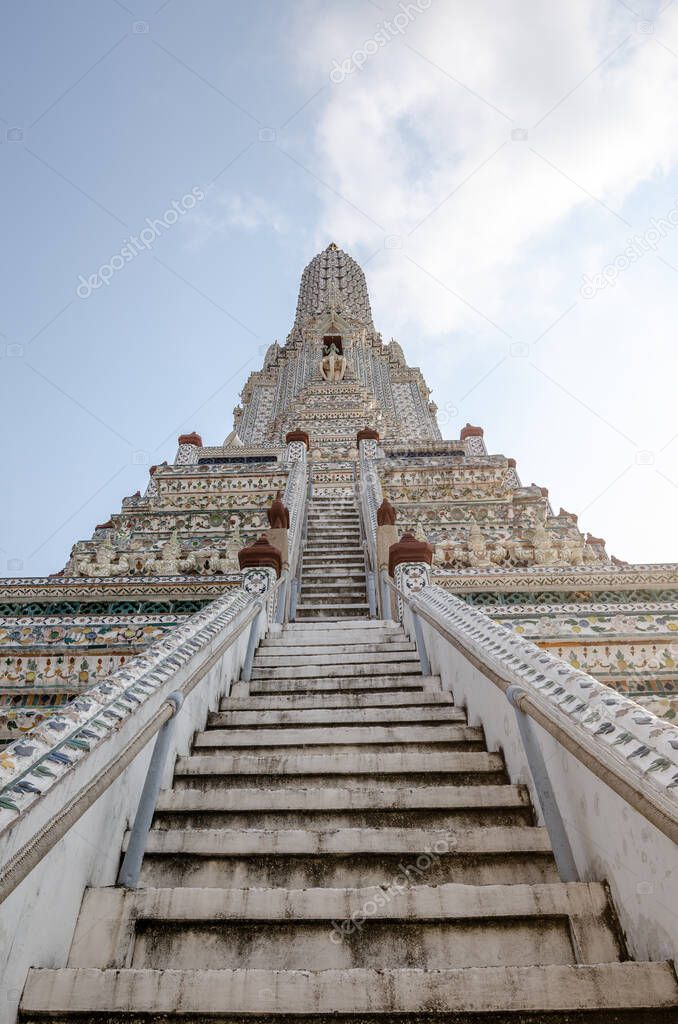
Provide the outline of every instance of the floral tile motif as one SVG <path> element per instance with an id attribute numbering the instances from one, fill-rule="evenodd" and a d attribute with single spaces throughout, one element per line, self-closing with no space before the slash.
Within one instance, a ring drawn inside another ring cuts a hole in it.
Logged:
<path id="1" fill-rule="evenodd" d="M 249 606 L 251 599 L 241 588 L 218 599 L 176 627 L 171 633 L 128 661 L 104 680 L 89 688 L 63 709 L 45 719 L 25 736 L 0 750 L 0 832 L 54 784 L 55 780 L 69 770 L 105 738 L 172 677 L 176 669 L 209 643 Z"/>
<path id="2" fill-rule="evenodd" d="M 678 810 L 678 730 L 670 718 L 658 716 L 621 694 L 490 619 L 481 611 L 448 594 L 437 586 L 430 586 L 417 597 L 417 604 L 433 616 L 483 663 L 493 668 L 497 673 L 539 696 L 555 711 L 563 716 L 563 727 L 567 722 L 589 736 L 600 749 L 601 757 L 608 757 L 634 769 L 650 786 L 670 795 Z"/>

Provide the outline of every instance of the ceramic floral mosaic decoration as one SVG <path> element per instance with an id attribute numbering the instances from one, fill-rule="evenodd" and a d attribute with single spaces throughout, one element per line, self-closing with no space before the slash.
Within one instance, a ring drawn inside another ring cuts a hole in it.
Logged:
<path id="1" fill-rule="evenodd" d="M 581 532 L 575 513 L 552 509 L 546 486 L 522 482 L 514 458 L 488 452 L 481 427 L 465 425 L 456 440 L 442 440 L 430 391 L 419 369 L 409 366 L 402 346 L 393 339 L 386 344 L 374 325 L 364 272 L 350 256 L 332 243 L 303 270 L 295 320 L 284 344 L 270 344 L 260 369 L 249 375 L 223 442 L 205 445 L 198 433 L 181 434 L 174 462 L 151 467 L 147 481 L 86 538 L 75 543 L 62 571 L 48 578 L 0 580 L 0 743 L 27 732 L 114 678 L 136 654 L 172 635 L 188 618 L 241 583 L 237 552 L 268 528 L 267 511 L 279 490 L 288 506 L 299 483 L 293 468 L 308 456 L 317 495 L 351 494 L 369 472 L 376 492 L 387 495 L 397 512 L 397 527 L 433 544 L 432 582 L 486 612 L 499 623 L 669 719 L 675 714 L 678 685 L 678 571 L 675 565 L 630 565 L 608 555 L 603 539 Z M 371 431 L 359 459 L 357 434 L 367 428 Z"/>

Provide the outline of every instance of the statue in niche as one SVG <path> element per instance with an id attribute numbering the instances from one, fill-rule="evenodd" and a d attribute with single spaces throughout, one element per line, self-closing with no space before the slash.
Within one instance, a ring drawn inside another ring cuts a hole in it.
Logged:
<path id="1" fill-rule="evenodd" d="M 324 380 L 328 382 L 333 383 L 342 381 L 346 372 L 347 365 L 347 361 L 341 350 L 340 345 L 333 338 L 329 343 L 323 347 L 323 355 L 320 366 L 321 374 Z"/>

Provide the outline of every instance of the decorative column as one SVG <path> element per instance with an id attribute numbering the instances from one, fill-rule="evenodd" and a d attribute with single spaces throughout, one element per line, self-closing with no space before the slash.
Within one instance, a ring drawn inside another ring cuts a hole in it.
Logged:
<path id="1" fill-rule="evenodd" d="M 307 432 L 300 430 L 287 432 L 285 439 L 287 446 L 287 460 L 288 464 L 300 461 L 305 461 L 310 444 L 309 436 Z"/>
<path id="2" fill-rule="evenodd" d="M 269 509 L 267 514 L 270 526 L 266 536 L 270 544 L 281 553 L 283 570 L 289 568 L 289 556 L 288 533 L 290 525 L 290 513 L 282 499 L 283 492 L 278 490 L 276 496 Z"/>
<path id="3" fill-rule="evenodd" d="M 199 451 L 203 446 L 203 442 L 201 436 L 195 432 L 178 435 L 178 450 L 174 461 L 174 465 L 193 465 L 198 463 Z"/>
<path id="4" fill-rule="evenodd" d="M 376 516 L 377 525 L 376 530 L 376 556 L 378 577 L 381 588 L 381 601 L 383 615 L 387 617 L 387 608 L 391 613 L 389 617 L 393 617 L 393 604 L 390 591 L 383 579 L 384 574 L 389 571 L 389 555 L 391 547 L 397 544 L 398 537 L 396 523 L 397 514 L 395 509 L 385 496 L 377 511 Z"/>
<path id="5" fill-rule="evenodd" d="M 357 433 L 356 440 L 361 459 L 375 459 L 377 456 L 377 448 L 380 437 L 379 432 L 373 428 L 366 427 Z"/>
<path id="6" fill-rule="evenodd" d="M 389 552 L 389 575 L 394 578 L 394 582 L 399 589 L 408 596 L 412 595 L 424 589 L 430 582 L 430 570 L 433 554 L 433 547 L 427 542 L 417 540 L 412 533 L 405 533 L 398 543 L 391 545 Z M 397 602 L 398 619 L 403 620 L 403 599 L 398 595 Z"/>
<path id="7" fill-rule="evenodd" d="M 271 592 L 274 584 L 282 572 L 282 557 L 280 551 L 268 542 L 266 535 L 262 535 L 259 539 L 252 544 L 241 549 L 238 553 L 239 566 L 243 573 L 242 587 L 248 593 L 255 596 L 259 596 L 269 593 L 269 597 L 266 603 L 268 620 L 272 622 L 273 614 L 273 604 Z"/>
<path id="8" fill-rule="evenodd" d="M 488 454 L 484 442 L 484 431 L 482 427 L 472 425 L 468 423 L 460 430 L 460 440 L 466 442 L 466 449 L 468 454 L 472 456 L 482 456 Z"/>

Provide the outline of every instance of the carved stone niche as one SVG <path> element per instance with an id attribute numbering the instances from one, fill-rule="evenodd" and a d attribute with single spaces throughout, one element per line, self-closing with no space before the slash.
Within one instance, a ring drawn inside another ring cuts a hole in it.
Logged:
<path id="1" fill-rule="evenodd" d="M 379 432 L 373 428 L 367 427 L 360 430 L 357 434 L 356 441 L 359 446 L 361 441 L 366 441 L 370 440 L 379 441 L 380 437 Z"/>
<path id="2" fill-rule="evenodd" d="M 323 355 L 327 355 L 333 345 L 339 355 L 343 355 L 343 344 L 341 335 L 332 333 L 323 336 Z"/>
<path id="3" fill-rule="evenodd" d="M 262 535 L 258 540 L 238 552 L 238 559 L 241 570 L 256 568 L 272 568 L 279 577 L 282 571 L 282 556 L 280 551 L 270 543 L 266 536 Z"/>

